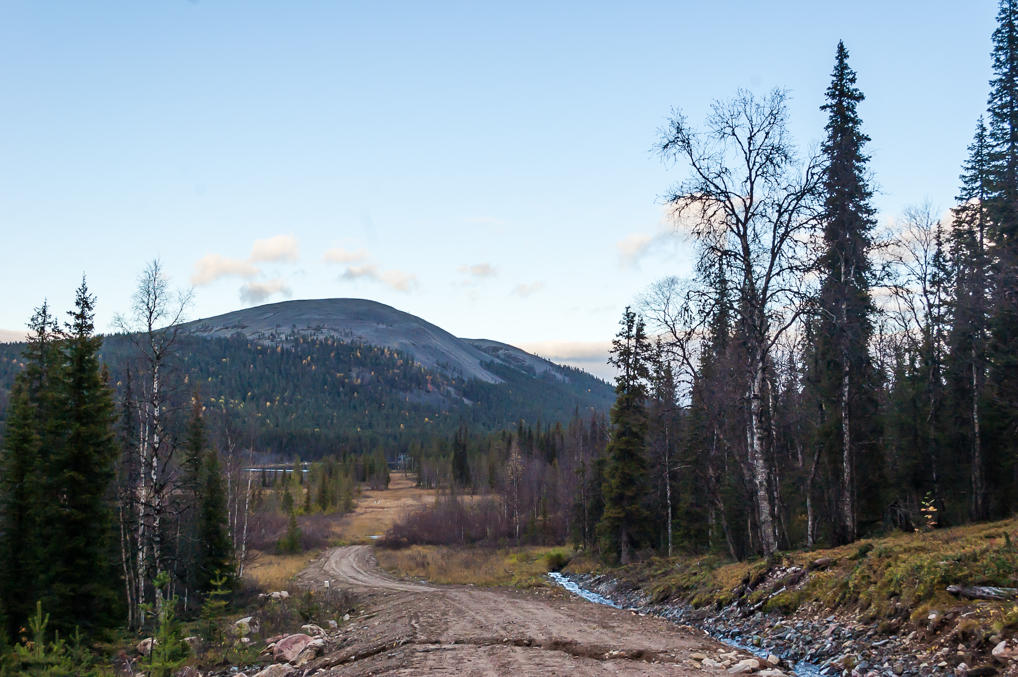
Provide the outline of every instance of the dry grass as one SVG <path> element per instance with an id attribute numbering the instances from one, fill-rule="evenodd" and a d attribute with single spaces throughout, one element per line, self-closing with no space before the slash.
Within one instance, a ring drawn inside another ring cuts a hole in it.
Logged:
<path id="1" fill-rule="evenodd" d="M 308 564 L 319 556 L 319 551 L 310 551 L 298 554 L 282 555 L 255 551 L 251 551 L 250 555 L 251 559 L 245 567 L 244 578 L 253 583 L 257 587 L 265 591 L 273 591 L 286 589 L 296 574 L 305 568 Z"/>
<path id="2" fill-rule="evenodd" d="M 363 489 L 358 499 L 355 511 L 336 520 L 331 531 L 335 539 L 344 543 L 371 543 L 373 536 L 382 536 L 390 526 L 410 511 L 422 508 L 434 502 L 435 491 L 416 487 L 414 476 L 393 473 L 389 489 L 383 490 Z"/>
<path id="3" fill-rule="evenodd" d="M 552 553 L 564 553 L 567 557 L 570 553 L 566 548 L 528 547 L 507 549 L 478 547 L 458 548 L 443 546 L 412 546 L 401 550 L 376 549 L 375 554 L 380 566 L 394 575 L 405 578 L 423 579 L 437 584 L 469 584 L 479 586 L 503 586 L 525 588 L 547 585 L 545 575 L 549 569 L 547 556 Z"/>

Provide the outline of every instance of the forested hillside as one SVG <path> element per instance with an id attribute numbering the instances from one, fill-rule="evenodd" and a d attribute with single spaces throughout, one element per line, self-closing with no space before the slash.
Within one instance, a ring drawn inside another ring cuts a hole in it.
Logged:
<path id="1" fill-rule="evenodd" d="M 406 354 L 383 347 L 347 342 L 334 337 L 314 338 L 296 336 L 270 344 L 239 336 L 222 338 L 179 335 L 169 366 L 175 406 L 184 406 L 195 391 L 209 409 L 227 419 L 242 445 L 284 457 L 316 458 L 329 453 L 370 451 L 381 444 L 391 457 L 422 435 L 447 436 L 462 423 L 485 430 L 510 426 L 521 420 L 552 423 L 569 419 L 576 411 L 606 411 L 612 400 L 612 391 L 604 382 L 569 366 L 538 373 L 524 366 L 512 366 L 493 360 L 484 366 L 502 382 L 496 383 L 459 377 L 423 367 Z M 106 337 L 101 354 L 120 393 L 130 386 L 134 346 L 128 336 Z M 0 407 L 20 366 L 24 344 L 0 344 Z"/>

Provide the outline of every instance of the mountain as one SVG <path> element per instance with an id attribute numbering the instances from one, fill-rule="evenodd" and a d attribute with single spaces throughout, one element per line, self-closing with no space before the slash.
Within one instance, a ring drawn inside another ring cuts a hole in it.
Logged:
<path id="1" fill-rule="evenodd" d="M 488 339 L 462 339 L 420 318 L 379 303 L 355 298 L 279 302 L 182 324 L 167 382 L 182 384 L 173 391 L 173 408 L 185 412 L 187 399 L 196 392 L 210 409 L 249 439 L 256 448 L 288 456 L 313 457 L 342 450 L 365 451 L 377 446 L 403 448 L 426 439 L 450 435 L 460 424 L 490 431 L 514 426 L 520 420 L 550 424 L 566 421 L 576 414 L 605 413 L 615 399 L 611 386 L 581 370 L 556 364 L 509 345 Z M 114 335 L 104 339 L 103 360 L 109 365 L 112 380 L 122 391 L 131 380 L 130 367 L 135 361 L 135 349 L 130 336 Z M 0 410 L 19 364 L 21 345 L 0 345 Z"/>
<path id="2" fill-rule="evenodd" d="M 293 336 L 328 338 L 389 348 L 410 356 L 425 368 L 489 383 L 502 383 L 502 379 L 483 365 L 493 361 L 540 373 L 558 373 L 558 366 L 507 345 L 485 340 L 460 339 L 439 327 L 413 315 L 368 299 L 328 299 L 287 301 L 240 310 L 186 324 L 183 329 L 192 335 L 207 337 L 227 337 L 240 336 L 264 344 L 284 343 Z"/>

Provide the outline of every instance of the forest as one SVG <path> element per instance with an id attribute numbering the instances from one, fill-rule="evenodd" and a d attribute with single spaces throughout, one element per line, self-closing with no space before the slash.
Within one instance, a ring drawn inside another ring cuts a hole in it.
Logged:
<path id="1" fill-rule="evenodd" d="M 456 535 L 455 542 L 521 538 L 530 542 L 560 542 L 564 537 L 624 564 L 643 553 L 718 552 L 738 560 L 792 548 L 843 544 L 868 535 L 985 520 L 1014 514 L 1018 485 L 1015 441 L 1018 416 L 1018 53 L 1018 6 L 1002 1 L 992 51 L 994 76 L 985 116 L 978 119 L 954 206 L 943 216 L 928 204 L 910 208 L 889 229 L 877 229 L 865 128 L 858 108 L 864 99 L 844 44 L 839 43 L 823 110 L 827 116 L 824 140 L 815 156 L 800 155 L 787 131 L 787 94 L 779 89 L 760 97 L 744 91 L 713 105 L 701 129 L 677 112 L 666 122 L 657 147 L 664 161 L 689 173 L 668 195 L 677 225 L 697 248 L 696 276 L 691 279 L 667 278 L 655 284 L 623 315 L 610 358 L 619 371 L 610 423 L 578 417 L 564 429 L 517 429 L 462 442 L 466 460 L 435 454 L 423 456 L 420 481 L 443 476 L 467 488 L 491 487 L 504 508 L 473 516 L 479 527 Z M 413 532 L 427 517 L 394 533 L 396 547 L 414 541 Z M 472 509 L 450 503 L 444 508 L 468 516 Z"/>

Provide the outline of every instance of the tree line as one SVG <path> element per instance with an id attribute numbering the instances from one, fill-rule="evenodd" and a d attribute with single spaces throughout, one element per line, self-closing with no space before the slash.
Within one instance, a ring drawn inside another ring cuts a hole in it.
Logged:
<path id="1" fill-rule="evenodd" d="M 611 358 L 619 369 L 606 462 L 602 547 L 625 561 L 637 547 L 725 550 L 735 558 L 824 542 L 838 544 L 888 528 L 917 529 L 925 512 L 942 525 L 1012 515 L 1018 493 L 1018 293 L 1018 2 L 1002 0 L 992 41 L 993 78 L 985 117 L 978 120 L 956 203 L 947 218 L 938 218 L 930 206 L 910 208 L 890 233 L 877 232 L 860 106 L 864 98 L 844 44 L 839 42 L 823 109 L 827 116 L 824 140 L 815 156 L 801 158 L 788 135 L 786 95 L 779 89 L 762 98 L 746 92 L 714 105 L 702 130 L 676 112 L 662 133 L 659 149 L 665 159 L 685 167 L 690 174 L 667 197 L 678 223 L 695 243 L 698 254 L 694 279 L 669 278 L 654 285 L 640 303 L 641 316 L 627 308 Z M 664 510 L 653 511 L 655 492 L 666 495 Z"/>

